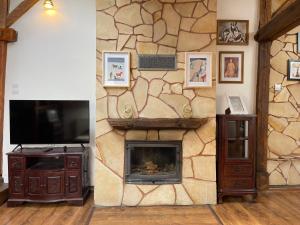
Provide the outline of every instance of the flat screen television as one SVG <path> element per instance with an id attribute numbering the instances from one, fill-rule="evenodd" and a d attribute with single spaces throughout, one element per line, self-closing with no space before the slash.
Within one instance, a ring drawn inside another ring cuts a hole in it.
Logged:
<path id="1" fill-rule="evenodd" d="M 53 100 L 10 100 L 9 104 L 10 112 L 10 144 L 70 144 L 77 143 L 81 144 L 85 143 L 89 143 L 90 139 L 89 118 L 89 101 Z"/>

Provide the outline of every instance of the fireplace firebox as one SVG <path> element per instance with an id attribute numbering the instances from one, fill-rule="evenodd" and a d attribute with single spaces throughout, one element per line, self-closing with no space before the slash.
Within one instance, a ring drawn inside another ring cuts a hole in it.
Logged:
<path id="1" fill-rule="evenodd" d="M 125 141 L 125 183 L 138 184 L 168 184 L 181 183 L 182 177 L 182 141 Z"/>

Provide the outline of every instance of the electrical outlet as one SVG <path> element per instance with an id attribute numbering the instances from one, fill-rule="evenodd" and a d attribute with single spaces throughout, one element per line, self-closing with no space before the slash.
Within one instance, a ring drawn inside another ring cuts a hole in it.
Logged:
<path id="1" fill-rule="evenodd" d="M 282 89 L 282 84 L 275 84 L 274 87 L 275 91 L 281 91 Z"/>

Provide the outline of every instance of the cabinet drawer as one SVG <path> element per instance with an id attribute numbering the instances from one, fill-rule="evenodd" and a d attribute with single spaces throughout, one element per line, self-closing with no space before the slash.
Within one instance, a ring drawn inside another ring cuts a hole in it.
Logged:
<path id="1" fill-rule="evenodd" d="M 66 160 L 67 168 L 70 169 L 80 169 L 81 167 L 81 157 L 79 156 L 67 156 Z"/>
<path id="2" fill-rule="evenodd" d="M 251 189 L 256 187 L 254 187 L 255 185 L 253 181 L 252 178 L 231 178 L 225 177 L 223 183 L 223 188 L 226 189 Z"/>
<path id="3" fill-rule="evenodd" d="M 252 176 L 253 172 L 253 168 L 251 164 L 245 165 L 238 165 L 232 164 L 234 165 L 225 165 L 224 168 L 224 175 L 227 176 Z"/>
<path id="4" fill-rule="evenodd" d="M 23 170 L 25 167 L 25 161 L 23 157 L 19 157 L 11 156 L 9 158 L 9 169 L 12 170 Z"/>

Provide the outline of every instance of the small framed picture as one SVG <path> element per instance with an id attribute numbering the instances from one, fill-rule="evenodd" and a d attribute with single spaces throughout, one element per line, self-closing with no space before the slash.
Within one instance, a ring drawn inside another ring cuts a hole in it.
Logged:
<path id="1" fill-rule="evenodd" d="M 243 83 L 244 67 L 244 52 L 219 52 L 219 83 Z"/>
<path id="2" fill-rule="evenodd" d="M 243 101 L 240 97 L 241 96 L 227 96 L 228 104 L 230 109 L 230 113 L 233 114 L 247 114 L 248 112 L 245 105 Z"/>
<path id="3" fill-rule="evenodd" d="M 287 80 L 294 80 L 299 81 L 300 79 L 300 60 L 288 60 L 288 71 Z"/>
<path id="4" fill-rule="evenodd" d="M 102 58 L 103 62 L 103 86 L 106 87 L 129 87 L 130 85 L 130 53 L 128 52 L 103 52 Z"/>
<path id="5" fill-rule="evenodd" d="M 247 20 L 217 20 L 217 44 L 220 45 L 248 45 L 249 41 L 249 21 Z"/>
<path id="6" fill-rule="evenodd" d="M 185 87 L 188 88 L 212 87 L 212 53 L 189 52 L 188 52 L 185 55 Z"/>

